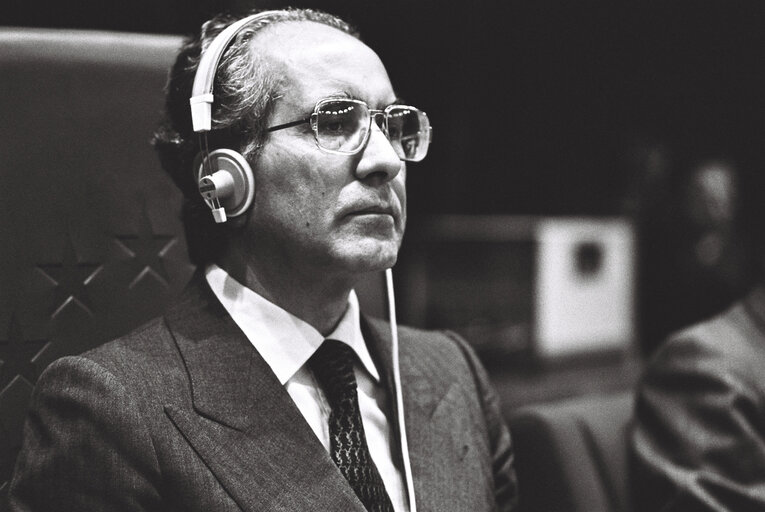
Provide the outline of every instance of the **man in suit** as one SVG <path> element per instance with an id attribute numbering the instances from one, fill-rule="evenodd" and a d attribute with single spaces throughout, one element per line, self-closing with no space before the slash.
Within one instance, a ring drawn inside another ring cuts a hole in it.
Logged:
<path id="1" fill-rule="evenodd" d="M 758 283 L 746 296 L 718 315 L 675 333 L 662 345 L 649 363 L 639 385 L 636 402 L 635 423 L 631 438 L 633 487 L 636 512 L 753 511 L 765 510 L 765 289 L 761 276 Z M 757 238 L 759 259 L 765 261 L 762 198 L 765 189 L 760 172 L 748 174 L 745 221 Z"/>
<path id="2" fill-rule="evenodd" d="M 426 114 L 413 107 L 400 105 L 380 58 L 341 19 L 311 10 L 281 10 L 245 18 L 217 17 L 204 25 L 200 34 L 183 47 L 169 78 L 166 121 L 154 139 L 164 166 L 185 195 L 184 217 L 190 254 L 200 269 L 185 292 L 166 314 L 132 333 L 85 354 L 56 361 L 41 376 L 35 390 L 10 493 L 12 510 L 291 510 L 394 511 L 513 510 L 517 498 L 509 434 L 484 370 L 465 341 L 450 333 L 400 329 L 362 315 L 353 288 L 363 275 L 394 265 L 406 222 L 405 162 L 423 158 L 431 136 Z M 208 101 L 208 92 L 197 94 L 197 70 L 220 44 L 222 55 L 213 65 L 214 98 L 211 129 L 199 128 L 197 114 L 189 115 L 189 102 Z M 400 364 L 396 367 L 395 334 L 400 338 Z M 403 406 L 404 430 L 397 418 Z"/>

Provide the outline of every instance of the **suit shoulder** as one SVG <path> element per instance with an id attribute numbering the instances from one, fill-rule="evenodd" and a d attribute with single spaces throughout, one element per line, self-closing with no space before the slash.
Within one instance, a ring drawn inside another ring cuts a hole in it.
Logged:
<path id="1" fill-rule="evenodd" d="M 756 353 L 760 353 L 761 357 L 765 357 L 765 335 L 755 323 L 746 309 L 743 303 L 739 302 L 732 306 L 726 311 L 704 321 L 689 326 L 670 335 L 665 343 L 657 352 L 657 360 L 671 355 L 678 356 L 688 353 L 702 353 L 712 356 L 719 355 L 727 358 L 750 357 Z"/>
<path id="2" fill-rule="evenodd" d="M 761 387 L 761 370 L 765 363 L 765 337 L 742 303 L 736 303 L 726 311 L 710 319 L 690 326 L 671 335 L 666 342 L 655 354 L 647 366 L 643 380 L 654 381 L 667 375 L 685 375 L 721 379 L 730 384 L 747 382 L 755 388 Z"/>
<path id="3" fill-rule="evenodd" d="M 181 366 L 179 355 L 174 343 L 172 334 L 165 321 L 164 317 L 157 317 L 126 334 L 86 352 L 80 356 L 94 362 L 118 376 L 137 379 L 150 379 L 171 371 L 173 367 Z"/>
<path id="4" fill-rule="evenodd" d="M 105 358 L 113 354 L 125 352 L 132 352 L 137 354 L 156 350 L 158 341 L 171 335 L 163 317 L 156 317 L 129 332 L 85 352 L 81 355 L 92 359 Z"/>

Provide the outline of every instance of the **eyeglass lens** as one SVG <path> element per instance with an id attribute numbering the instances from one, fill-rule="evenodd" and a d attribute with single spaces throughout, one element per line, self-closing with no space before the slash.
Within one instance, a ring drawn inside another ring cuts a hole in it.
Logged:
<path id="1" fill-rule="evenodd" d="M 333 151 L 352 153 L 358 150 L 365 142 L 370 125 L 370 111 L 364 103 L 345 100 L 331 100 L 321 104 L 317 110 L 315 131 L 320 147 Z M 415 109 L 396 105 L 387 108 L 384 113 L 385 121 L 382 126 L 394 150 L 402 160 L 419 161 L 426 155 L 429 141 L 429 123 L 425 114 Z"/>
<path id="2" fill-rule="evenodd" d="M 330 150 L 350 153 L 359 148 L 363 143 L 369 123 L 369 112 L 364 104 L 344 101 L 331 101 L 321 104 L 317 111 L 316 128 L 317 141 L 322 148 Z"/>
<path id="3" fill-rule="evenodd" d="M 427 152 L 429 141 L 429 123 L 424 113 L 404 106 L 394 106 L 386 109 L 387 135 L 395 151 L 401 159 L 411 161 L 418 161 L 423 159 Z"/>

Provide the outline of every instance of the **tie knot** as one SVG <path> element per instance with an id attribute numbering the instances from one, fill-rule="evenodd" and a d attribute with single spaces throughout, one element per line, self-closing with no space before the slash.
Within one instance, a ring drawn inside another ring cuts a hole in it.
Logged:
<path id="1" fill-rule="evenodd" d="M 327 338 L 308 361 L 308 365 L 325 393 L 330 405 L 334 407 L 341 401 L 356 396 L 356 382 L 353 367 L 356 356 L 352 348 L 343 342 Z"/>

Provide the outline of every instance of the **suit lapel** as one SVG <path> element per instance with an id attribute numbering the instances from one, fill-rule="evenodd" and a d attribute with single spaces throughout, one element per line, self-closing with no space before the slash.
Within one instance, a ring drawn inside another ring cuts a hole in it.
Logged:
<path id="1" fill-rule="evenodd" d="M 440 381 L 444 374 L 434 370 L 427 354 L 418 352 L 419 342 L 407 336 L 406 330 L 399 330 L 400 338 L 400 368 L 409 454 L 413 474 L 418 510 L 454 510 L 454 504 L 451 497 L 466 480 L 461 471 L 460 461 L 464 458 L 469 448 L 470 440 L 464 437 L 470 431 L 466 424 L 466 412 L 463 395 L 458 386 L 447 379 Z M 391 339 L 388 324 L 373 319 L 362 317 L 365 338 L 377 365 L 383 368 L 384 382 L 389 396 L 394 398 L 391 344 Z M 394 426 L 396 442 L 400 442 L 395 399 L 391 398 L 391 421 Z"/>
<path id="2" fill-rule="evenodd" d="M 418 419 L 429 418 L 435 408 L 447 390 L 434 388 L 432 380 L 420 370 L 419 366 L 413 359 L 406 339 L 400 339 L 399 361 L 406 422 L 409 423 L 410 417 L 416 425 Z M 392 343 L 389 324 L 366 316 L 362 315 L 362 327 L 365 340 L 378 368 L 382 368 L 383 384 L 391 400 L 393 412 L 397 414 L 393 381 Z"/>
<path id="3" fill-rule="evenodd" d="M 192 408 L 171 404 L 165 409 L 168 416 L 243 510 L 363 510 L 351 489 L 285 390 L 267 364 L 252 346 L 221 305 L 200 275 L 192 283 L 178 304 L 167 313 L 166 318 L 187 369 L 191 386 Z"/>

